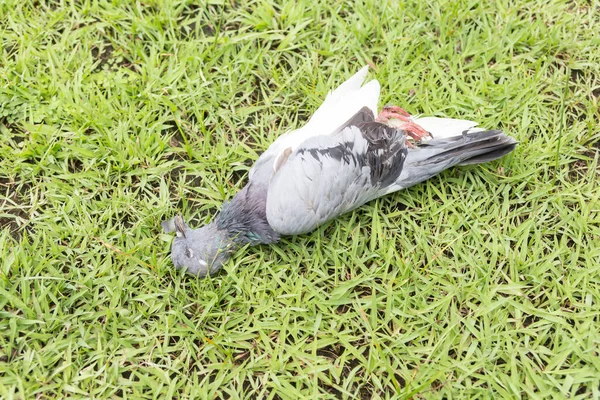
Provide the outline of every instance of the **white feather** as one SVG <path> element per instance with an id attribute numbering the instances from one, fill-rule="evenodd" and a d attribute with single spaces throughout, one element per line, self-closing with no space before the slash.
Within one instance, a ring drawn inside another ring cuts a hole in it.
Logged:
<path id="1" fill-rule="evenodd" d="M 448 118 L 428 117 L 424 117 L 422 118 L 413 118 L 413 121 L 427 131 L 431 133 L 434 139 L 448 138 L 461 135 L 463 131 L 471 132 L 482 131 L 483 129 L 475 127 L 479 124 L 472 121 Z"/>
<path id="2" fill-rule="evenodd" d="M 274 160 L 273 166 L 276 166 L 284 151 L 289 147 L 293 151 L 303 142 L 310 137 L 322 135 L 328 135 L 334 132 L 365 106 L 372 110 L 377 116 L 377 108 L 380 92 L 380 83 L 375 79 L 362 86 L 368 72 L 368 66 L 365 66 L 354 75 L 343 83 L 336 89 L 328 94 L 323 103 L 304 126 L 281 136 L 272 144 L 268 150 L 278 153 Z"/>
<path id="3" fill-rule="evenodd" d="M 339 86 L 334 90 L 329 92 L 324 102 L 310 119 L 316 121 L 330 118 L 332 117 L 327 115 L 342 101 L 349 97 L 353 97 L 353 95 L 360 90 L 368 72 L 368 66 L 364 66 L 354 75 Z"/>

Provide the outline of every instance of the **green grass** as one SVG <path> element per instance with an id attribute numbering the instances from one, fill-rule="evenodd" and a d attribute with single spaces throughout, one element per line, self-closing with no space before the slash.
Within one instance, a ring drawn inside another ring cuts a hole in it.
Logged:
<path id="1" fill-rule="evenodd" d="M 351 2 L 298 0 L 282 7 L 271 2 L 211 1 L 205 7 L 177 1 L 148 1 L 131 6 L 103 0 L 53 3 L 7 0 L 0 5 L 0 398 L 112 397 L 145 398 L 185 397 L 278 398 L 600 398 L 600 111 L 600 3 L 582 1 L 377 1 Z M 251 163 L 278 135 L 305 122 L 327 92 L 368 62 L 382 85 L 382 104 L 396 103 L 415 113 L 475 119 L 488 128 L 501 128 L 521 141 L 517 149 L 503 160 L 484 165 L 453 169 L 423 184 L 376 201 L 338 219 L 308 235 L 286 238 L 276 245 L 241 249 L 218 276 L 203 281 L 174 271 L 168 256 L 172 237 L 161 232 L 160 221 L 180 211 L 195 227 L 212 219 L 223 202 L 243 186 Z"/>

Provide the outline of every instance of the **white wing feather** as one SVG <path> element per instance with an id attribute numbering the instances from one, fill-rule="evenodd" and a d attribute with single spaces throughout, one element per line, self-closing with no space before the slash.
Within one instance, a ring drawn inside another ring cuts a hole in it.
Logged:
<path id="1" fill-rule="evenodd" d="M 427 117 L 423 117 L 421 118 L 413 118 L 413 121 L 427 131 L 431 133 L 434 139 L 439 139 L 460 136 L 463 131 L 471 132 L 482 131 L 483 129 L 475 127 L 479 124 L 473 121 L 449 118 Z"/>
<path id="2" fill-rule="evenodd" d="M 343 83 L 336 89 L 328 94 L 324 102 L 303 127 L 280 136 L 270 147 L 267 151 L 273 151 L 278 154 L 274 159 L 273 168 L 277 165 L 285 150 L 289 148 L 293 151 L 308 138 L 316 136 L 332 134 L 365 106 L 372 110 L 376 116 L 381 84 L 375 79 L 362 86 L 368 72 L 368 66 L 365 66 L 353 76 Z"/>
<path id="3" fill-rule="evenodd" d="M 314 120 L 316 122 L 322 120 L 326 120 L 331 117 L 331 113 L 337 108 L 336 105 L 348 98 L 354 98 L 354 94 L 360 90 L 368 72 L 368 66 L 364 66 L 364 67 L 334 90 L 329 92 L 324 102 L 314 114 L 309 122 Z M 376 112 L 377 102 L 376 104 L 375 102 L 373 111 Z M 379 94 L 378 92 L 375 101 L 376 102 L 378 101 Z M 368 106 L 371 107 L 371 105 L 363 104 Z"/>

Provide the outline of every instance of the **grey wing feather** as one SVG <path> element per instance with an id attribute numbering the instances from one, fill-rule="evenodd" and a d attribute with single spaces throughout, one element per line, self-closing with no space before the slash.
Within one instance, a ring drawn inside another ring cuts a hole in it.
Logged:
<path id="1" fill-rule="evenodd" d="M 260 156 L 249 172 L 249 179 L 251 180 L 255 179 L 255 175 L 259 175 L 267 169 L 270 173 L 272 170 L 271 166 L 281 150 L 280 146 L 271 146 Z M 327 135 L 324 133 L 322 136 L 334 135 L 339 133 L 346 128 L 351 126 L 355 126 L 376 121 L 373 112 L 369 107 L 365 106 L 335 130 Z M 279 169 L 280 165 L 275 165 L 275 170 Z M 265 177 L 263 176 L 257 179 L 262 179 Z"/>
<path id="2" fill-rule="evenodd" d="M 379 196 L 386 191 L 387 186 L 396 181 L 401 172 L 407 151 L 404 133 L 400 131 L 375 122 L 364 122 L 354 126 L 349 126 L 332 135 L 312 137 L 308 139 L 291 154 L 272 177 L 268 191 L 266 208 L 268 222 L 277 233 L 288 235 L 306 233 L 322 224 Z"/>

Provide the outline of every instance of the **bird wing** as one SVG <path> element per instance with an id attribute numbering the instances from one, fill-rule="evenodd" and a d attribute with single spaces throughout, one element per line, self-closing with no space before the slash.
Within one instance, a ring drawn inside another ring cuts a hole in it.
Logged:
<path id="1" fill-rule="evenodd" d="M 380 91 L 380 86 L 378 80 L 372 80 L 363 86 L 364 81 L 368 72 L 368 66 L 364 66 L 354 75 L 339 86 L 334 90 L 329 92 L 325 100 L 313 115 L 307 124 L 308 128 L 313 128 L 317 131 L 322 130 L 329 131 L 337 128 L 364 107 L 368 107 L 376 116 L 377 112 L 377 107 Z"/>
<path id="2" fill-rule="evenodd" d="M 403 131 L 373 121 L 373 113 L 369 121 L 353 124 L 351 120 L 362 121 L 367 110 L 363 109 L 348 121 L 348 125 L 334 134 L 314 136 L 308 138 L 293 150 L 284 150 L 283 155 L 271 179 L 267 193 L 266 212 L 268 223 L 274 230 L 283 235 L 294 235 L 308 232 L 325 222 L 357 207 L 379 196 L 396 181 L 401 172 L 407 153 L 406 138 Z"/>
<path id="3" fill-rule="evenodd" d="M 279 136 L 259 158 L 250 172 L 250 180 L 258 168 L 262 167 L 264 163 L 270 163 L 274 167 L 280 163 L 285 151 L 294 150 L 310 137 L 334 134 L 357 113 L 365 107 L 376 116 L 381 84 L 376 80 L 372 80 L 363 85 L 365 79 L 368 72 L 368 66 L 365 66 L 350 78 L 328 94 L 325 100 L 306 124 L 302 127 Z"/>

